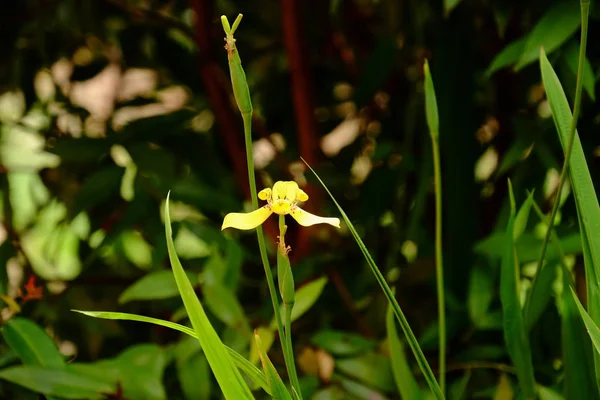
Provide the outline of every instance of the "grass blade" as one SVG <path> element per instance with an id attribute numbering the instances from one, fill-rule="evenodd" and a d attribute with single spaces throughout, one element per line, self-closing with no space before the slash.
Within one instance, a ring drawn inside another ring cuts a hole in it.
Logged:
<path id="1" fill-rule="evenodd" d="M 500 294 L 503 312 L 504 335 L 510 357 L 515 366 L 518 379 L 525 398 L 532 399 L 536 397 L 535 382 L 530 347 L 523 319 L 523 315 L 520 303 L 518 286 L 519 282 L 519 267 L 517 262 L 514 238 L 515 208 L 514 196 L 512 190 L 512 186 L 509 180 L 509 190 L 511 206 L 511 213 L 506 231 L 504 253 L 501 266 Z"/>
<path id="2" fill-rule="evenodd" d="M 393 293 L 386 281 L 350 220 L 332 194 L 324 183 L 312 168 L 303 160 L 316 177 L 332 199 L 353 236 L 365 258 L 371 270 L 382 289 L 397 318 L 420 368 L 435 398 L 444 400 L 444 396 L 436 379 L 426 359 L 410 326 Z"/>
<path id="3" fill-rule="evenodd" d="M 581 77 L 578 73 L 578 84 L 576 92 L 575 110 L 575 116 L 571 115 L 569 104 L 561 84 L 544 51 L 542 49 L 540 59 L 540 66 L 542 78 L 554 120 L 565 155 L 565 165 L 568 161 L 569 169 L 579 220 L 584 258 L 589 316 L 598 324 L 600 321 L 600 207 L 577 130 L 575 128 L 576 121 L 579 111 L 579 104 L 581 96 Z M 587 8 L 590 2 L 582 2 L 582 51 L 579 53 L 584 55 L 585 41 L 587 34 Z M 596 380 L 600 383 L 600 355 L 594 353 Z"/>
<path id="4" fill-rule="evenodd" d="M 98 312 L 75 310 L 71 310 L 95 318 L 114 320 L 127 320 L 154 324 L 176 330 L 197 339 L 197 335 L 195 331 L 189 327 L 172 322 L 155 318 L 143 316 L 135 314 L 115 312 Z M 253 364 L 237 352 L 227 346 L 225 346 L 234 364 L 250 378 L 254 382 L 262 388 L 269 394 L 271 394 L 268 384 L 265 377 L 259 369 Z"/>
<path id="5" fill-rule="evenodd" d="M 575 301 L 567 288 L 574 284 L 571 274 L 565 266 L 561 263 L 562 281 L 563 290 L 557 300 L 561 316 L 561 327 L 563 348 L 564 378 L 564 393 L 566 399 L 572 399 L 589 398 L 598 399 L 598 391 L 596 387 L 593 363 L 593 352 L 589 338 L 585 331 L 585 327 L 577 309 Z M 533 202 L 533 207 L 538 217 L 551 231 L 551 240 L 561 261 L 565 259 L 565 254 L 554 228 L 549 228 L 547 220 L 537 203 Z"/>
<path id="6" fill-rule="evenodd" d="M 588 332 L 595 349 L 598 354 L 600 354 L 600 329 L 593 320 L 587 312 L 579 300 L 573 288 L 570 287 L 571 294 L 573 298 L 583 321 Z"/>
<path id="7" fill-rule="evenodd" d="M 187 312 L 209 364 L 226 399 L 254 399 L 250 390 L 235 367 L 225 347 L 210 322 L 176 254 L 172 236 L 172 231 L 169 210 L 169 196 L 167 196 L 165 207 L 165 231 L 169 256 L 175 278 Z"/>
<path id="8" fill-rule="evenodd" d="M 417 400 L 422 397 L 421 391 L 407 361 L 403 346 L 398 336 L 394 314 L 391 305 L 388 305 L 386 316 L 386 327 L 389 345 L 391 363 L 394 379 L 402 399 L 412 399 Z"/>
<path id="9" fill-rule="evenodd" d="M 272 396 L 274 399 L 287 400 L 293 400 L 277 371 L 264 350 L 258 333 L 255 331 L 254 335 L 257 349 L 259 350 L 259 354 L 264 373 L 271 390 Z"/>

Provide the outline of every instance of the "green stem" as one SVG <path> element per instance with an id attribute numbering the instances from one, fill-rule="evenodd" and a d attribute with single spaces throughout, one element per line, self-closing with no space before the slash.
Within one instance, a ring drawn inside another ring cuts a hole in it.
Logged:
<path id="1" fill-rule="evenodd" d="M 558 185 L 556 199 L 554 203 L 548 223 L 549 227 L 544 237 L 541 253 L 537 265 L 537 272 L 533 279 L 531 291 L 533 293 L 534 286 L 537 282 L 537 278 L 545 260 L 545 256 L 557 213 L 560 206 L 561 193 L 567 177 L 569 163 L 574 142 L 577 122 L 579 116 L 582 93 L 583 71 L 586 51 L 589 7 L 589 0 L 583 0 L 580 2 L 581 12 L 581 38 L 575 96 L 573 112 L 566 151 Z M 529 308 L 526 304 L 525 311 L 527 314 Z"/>
<path id="2" fill-rule="evenodd" d="M 439 339 L 439 382 L 441 391 L 445 394 L 446 380 L 446 333 L 445 300 L 444 275 L 442 253 L 442 197 L 441 168 L 438 138 L 437 133 L 432 132 L 431 135 L 433 155 L 434 171 L 435 203 L 435 244 L 436 266 L 437 295 L 438 299 Z"/>
<path id="3" fill-rule="evenodd" d="M 280 308 L 277 291 L 268 258 L 266 245 L 262 225 L 256 228 L 260 254 L 266 276 L 269 293 L 271 298 L 280 339 L 283 349 L 287 348 L 285 333 L 280 312 Z M 258 209 L 258 200 L 252 150 L 252 138 L 251 134 L 252 124 L 252 113 L 244 113 L 242 115 L 244 126 L 246 153 L 251 197 L 253 209 Z M 286 366 L 290 375 L 290 362 L 293 366 L 293 356 L 291 360 L 284 350 L 284 357 Z"/>
<path id="4" fill-rule="evenodd" d="M 284 307 L 285 311 L 284 324 L 285 340 L 281 342 L 283 343 L 284 357 L 286 362 L 286 366 L 290 378 L 290 382 L 297 399 L 302 400 L 301 390 L 295 365 L 294 357 L 291 334 L 291 316 L 294 304 L 295 303 L 289 303 L 284 301 Z M 282 251 L 285 252 L 285 242 L 284 238 L 286 230 L 285 219 L 285 215 L 279 215 L 279 226 L 280 236 L 279 240 L 283 247 L 278 248 L 278 252 Z M 278 268 L 278 271 L 282 271 L 282 268 Z M 286 257 L 287 257 L 287 254 L 281 253 Z"/>

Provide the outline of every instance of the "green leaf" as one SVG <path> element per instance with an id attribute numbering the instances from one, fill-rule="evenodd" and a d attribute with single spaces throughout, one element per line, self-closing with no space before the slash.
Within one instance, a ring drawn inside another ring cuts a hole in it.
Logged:
<path id="1" fill-rule="evenodd" d="M 398 391 L 403 399 L 412 399 L 417 400 L 421 398 L 422 394 L 409 364 L 397 331 L 396 324 L 392 308 L 388 305 L 386 316 L 386 327 L 389 346 L 391 363 L 393 375 Z"/>
<path id="2" fill-rule="evenodd" d="M 519 294 L 519 267 L 517 263 L 514 242 L 515 209 L 514 204 L 514 197 L 512 193 L 512 187 L 509 180 L 509 192 L 511 199 L 511 213 L 506 231 L 506 237 L 504 245 L 504 254 L 501 267 L 500 295 L 503 311 L 504 337 L 510 357 L 514 364 L 521 389 L 528 400 L 536 397 L 535 382 L 530 347 L 523 319 Z"/>
<path id="3" fill-rule="evenodd" d="M 188 327 L 175 323 L 150 317 L 127 313 L 111 312 L 100 312 L 73 310 L 74 311 L 91 317 L 112 320 L 126 320 L 149 323 L 173 329 L 186 334 L 197 339 L 197 335 L 195 331 Z M 264 376 L 260 370 L 234 350 L 225 346 L 229 354 L 235 365 L 245 373 L 251 379 L 257 384 L 261 386 L 267 393 L 271 393 Z"/>
<path id="4" fill-rule="evenodd" d="M 150 300 L 165 299 L 177 296 L 179 294 L 177 285 L 174 277 L 172 271 L 166 270 L 152 272 L 144 276 L 126 289 L 119 298 L 119 303 L 124 304 L 131 301 L 138 300 Z M 193 286 L 197 284 L 197 274 L 187 273 L 187 276 Z"/>
<path id="5" fill-rule="evenodd" d="M 211 392 L 211 378 L 209 365 L 203 353 L 199 351 L 195 351 L 190 355 L 189 353 L 182 356 L 177 357 L 176 368 L 177 366 L 177 375 L 184 395 L 187 400 L 209 400 Z"/>
<path id="6" fill-rule="evenodd" d="M 536 284 L 532 286 L 531 292 L 529 293 L 526 301 L 528 303 L 525 307 L 524 319 L 526 330 L 529 332 L 532 328 L 545 309 L 553 293 L 552 287 L 557 277 L 557 269 L 559 264 L 555 261 L 551 261 L 543 266 L 540 271 L 537 272 Z"/>
<path id="7" fill-rule="evenodd" d="M 256 347 L 258 349 L 261 362 L 265 376 L 270 387 L 272 398 L 276 399 L 287 400 L 287 399 L 292 400 L 291 396 L 272 363 L 265 352 L 258 333 L 255 332 L 254 337 L 255 337 Z"/>
<path id="8" fill-rule="evenodd" d="M 492 275 L 492 271 L 486 266 L 474 265 L 471 270 L 471 275 L 470 279 L 467 299 L 467 303 L 470 319 L 476 326 L 480 326 L 481 322 L 488 316 L 489 311 L 489 307 L 494 296 L 495 286 L 496 285 L 495 280 Z"/>
<path id="9" fill-rule="evenodd" d="M 249 337 L 252 332 L 244 311 L 233 291 L 221 284 L 217 282 L 203 285 L 204 301 L 207 306 L 216 317 L 228 326 L 240 331 L 245 337 Z"/>
<path id="10" fill-rule="evenodd" d="M 226 399 L 250 399 L 254 398 L 247 385 L 243 380 L 239 372 L 235 367 L 228 352 L 210 323 L 198 298 L 176 254 L 173 242 L 169 211 L 169 196 L 167 196 L 165 207 L 165 230 L 169 256 L 178 287 L 189 317 L 211 368 Z"/>
<path id="11" fill-rule="evenodd" d="M 25 364 L 32 365 L 37 365 L 49 367 L 61 367 L 65 365 L 64 360 L 51 338 L 36 324 L 28 319 L 21 317 L 14 317 L 5 323 L 2 327 L 2 336 L 6 342 Z"/>
<path id="12" fill-rule="evenodd" d="M 451 11 L 459 4 L 461 0 L 444 0 L 444 12 L 446 16 L 450 14 Z"/>
<path id="13" fill-rule="evenodd" d="M 523 52 L 515 68 L 517 70 L 522 68 L 537 60 L 540 54 L 540 48 L 544 48 L 547 53 L 550 53 L 558 48 L 572 36 L 580 26 L 581 21 L 579 5 L 577 1 L 563 1 L 558 3 L 546 12 L 529 34 L 526 41 Z"/>
<path id="14" fill-rule="evenodd" d="M 437 399 L 444 399 L 444 395 L 427 361 L 411 328 L 392 291 L 378 267 L 374 261 L 355 228 L 346 214 L 327 187 L 313 169 L 307 164 L 308 167 L 327 192 L 338 209 L 367 262 L 372 272 L 383 291 L 389 303 L 390 303 L 411 348 L 419 366 L 432 392 Z"/>
<path id="15" fill-rule="evenodd" d="M 574 130 L 573 145 L 569 165 L 569 169 L 576 205 L 581 233 L 581 241 L 583 250 L 588 302 L 588 311 L 593 321 L 600 322 L 600 316 L 600 207 L 577 130 Z M 568 146 L 572 117 L 568 101 L 556 74 L 542 49 L 540 59 L 540 67 L 543 82 L 563 150 L 564 152 Z M 595 354 L 596 380 L 600 378 L 600 358 L 599 354 Z"/>
<path id="16" fill-rule="evenodd" d="M 514 227 L 514 240 L 517 241 L 526 230 L 527 224 L 533 201 L 533 190 L 528 196 L 526 200 L 521 207 L 518 212 L 515 218 Z"/>
<path id="17" fill-rule="evenodd" d="M 569 287 L 572 297 L 574 300 L 578 310 L 584 323 L 593 345 L 599 355 L 600 353 L 600 329 L 593 320 L 584 308 L 578 298 L 577 295 L 572 287 Z"/>
<path id="18" fill-rule="evenodd" d="M 355 357 L 336 360 L 336 369 L 374 388 L 387 392 L 393 391 L 395 387 L 391 367 L 388 358 L 380 354 L 372 352 L 369 352 L 362 355 Z"/>
<path id="19" fill-rule="evenodd" d="M 359 335 L 354 333 L 331 330 L 323 330 L 316 333 L 311 339 L 311 343 L 316 346 L 335 356 L 350 356 L 367 351 L 375 350 L 376 346 L 376 343 Z"/>
<path id="20" fill-rule="evenodd" d="M 0 371 L 0 379 L 14 383 L 41 394 L 69 399 L 101 399 L 106 397 L 104 394 L 115 393 L 117 387 L 103 380 L 84 376 L 78 372 L 72 370 L 69 366 L 65 367 L 46 367 L 29 365 L 8 368 Z"/>
<path id="21" fill-rule="evenodd" d="M 328 281 L 327 277 L 321 277 L 306 284 L 297 289 L 295 297 L 297 298 L 293 308 L 291 318 L 291 322 L 295 321 L 305 313 L 313 306 L 320 296 L 324 288 Z M 273 330 L 277 328 L 275 319 L 272 319 L 270 326 Z M 280 307 L 281 316 L 284 317 L 285 311 L 283 303 Z"/>
<path id="22" fill-rule="evenodd" d="M 567 399 L 587 398 L 598 399 L 598 388 L 595 379 L 591 340 L 591 333 L 584 323 L 585 319 L 583 313 L 587 314 L 570 288 L 570 272 L 563 268 L 563 289 L 559 299 L 561 312 L 561 317 L 564 369 L 564 393 Z"/>
<path id="23" fill-rule="evenodd" d="M 504 68 L 517 62 L 524 50 L 527 38 L 523 37 L 509 44 L 499 53 L 495 56 L 490 65 L 486 71 L 486 76 L 490 76 L 497 71 Z"/>
<path id="24" fill-rule="evenodd" d="M 424 83 L 425 95 L 426 117 L 428 126 L 430 131 L 432 135 L 437 136 L 439 133 L 439 122 L 438 109 L 435 91 L 433 82 L 429 66 L 427 59 L 426 58 L 424 65 L 425 85 Z"/>
<path id="25" fill-rule="evenodd" d="M 595 102 L 595 86 L 596 80 L 590 63 L 587 57 L 584 60 L 582 84 L 588 93 L 591 99 Z M 576 76 L 578 72 L 579 50 L 579 47 L 576 41 L 573 41 L 566 47 L 564 55 L 569 70 Z"/>

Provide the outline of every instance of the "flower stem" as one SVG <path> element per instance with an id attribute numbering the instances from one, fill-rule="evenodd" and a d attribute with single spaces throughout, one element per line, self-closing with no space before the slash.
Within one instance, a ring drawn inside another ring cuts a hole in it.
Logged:
<path id="1" fill-rule="evenodd" d="M 441 392 L 445 394 L 446 372 L 446 334 L 445 301 L 444 276 L 442 253 L 442 197 L 441 170 L 438 137 L 437 133 L 431 135 L 433 155 L 434 171 L 435 203 L 435 245 L 436 267 L 436 278 L 438 305 L 439 343 L 439 380 Z"/>
<path id="2" fill-rule="evenodd" d="M 288 296 L 282 293 L 283 302 L 285 311 L 284 318 L 284 322 L 285 340 L 282 340 L 285 361 L 293 391 L 297 399 L 302 400 L 301 391 L 294 360 L 294 357 L 291 334 L 291 317 L 294 304 L 294 295 Z M 278 262 L 278 274 L 289 273 L 288 279 L 291 279 L 290 287 L 293 287 L 293 279 L 291 275 L 291 268 L 289 264 L 289 259 L 287 254 L 288 250 L 284 239 L 287 228 L 285 224 L 285 215 L 279 215 L 279 229 L 280 231 L 277 262 Z M 280 291 L 286 290 L 285 285 L 284 278 L 280 276 Z"/>

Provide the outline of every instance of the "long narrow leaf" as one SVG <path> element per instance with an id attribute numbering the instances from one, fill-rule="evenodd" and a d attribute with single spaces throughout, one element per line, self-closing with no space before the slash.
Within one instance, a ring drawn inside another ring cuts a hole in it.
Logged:
<path id="1" fill-rule="evenodd" d="M 436 399 L 444 399 L 444 396 L 436 379 L 409 324 L 394 295 L 391 289 L 370 254 L 352 223 L 346 214 L 327 187 L 313 169 L 303 160 L 327 192 L 340 212 L 352 235 L 364 256 L 371 270 L 384 293 L 394 312 L 407 339 L 408 343 L 429 386 Z"/>
<path id="2" fill-rule="evenodd" d="M 196 332 L 189 327 L 172 322 L 150 317 L 143 316 L 135 314 L 114 312 L 96 312 L 88 311 L 74 310 L 72 311 L 96 318 L 114 320 L 126 320 L 149 323 L 165 327 L 179 331 L 197 339 Z M 237 352 L 227 346 L 225 346 L 235 365 L 249 377 L 254 382 L 262 388 L 269 394 L 271 394 L 268 384 L 265 377 L 257 367 Z"/>
<path id="3" fill-rule="evenodd" d="M 185 307 L 206 357 L 225 398 L 233 400 L 242 399 L 254 399 L 250 390 L 233 364 L 230 356 L 211 324 L 177 256 L 172 237 L 172 231 L 169 210 L 169 196 L 167 196 L 165 207 L 165 231 L 169 256 L 175 278 Z"/>
<path id="4" fill-rule="evenodd" d="M 402 399 L 412 399 L 417 400 L 422 398 L 422 394 L 408 362 L 401 342 L 398 336 L 394 314 L 391 305 L 388 305 L 386 316 L 386 327 L 389 345 L 392 370 L 396 385 L 400 394 Z"/>
<path id="5" fill-rule="evenodd" d="M 500 294 L 503 312 L 504 335 L 510 357 L 515 366 L 521 389 L 525 398 L 532 399 L 536 397 L 535 382 L 530 347 L 523 319 L 519 296 L 518 283 L 519 270 L 516 256 L 514 240 L 515 208 L 511 185 L 509 180 L 509 190 L 511 201 L 511 211 L 505 237 L 504 252 L 501 268 Z"/>
<path id="6" fill-rule="evenodd" d="M 588 307 L 589 315 L 596 324 L 600 323 L 600 207 L 577 130 L 574 133 L 572 150 L 569 163 L 569 170 L 574 193 L 582 240 L 587 290 Z M 562 147 L 566 151 L 568 147 L 572 116 L 568 101 L 561 84 L 542 48 L 540 59 L 540 67 L 543 82 Z M 594 353 L 596 380 L 600 382 L 600 355 Z"/>

